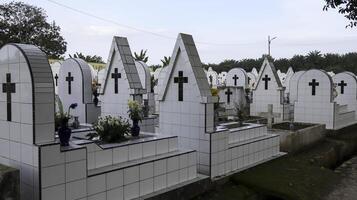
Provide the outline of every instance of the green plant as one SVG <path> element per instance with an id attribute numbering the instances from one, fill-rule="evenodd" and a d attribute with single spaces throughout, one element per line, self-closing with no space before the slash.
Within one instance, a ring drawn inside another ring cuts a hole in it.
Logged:
<path id="1" fill-rule="evenodd" d="M 110 143 L 117 142 L 124 140 L 126 135 L 129 135 L 131 126 L 128 120 L 125 119 L 121 117 L 118 118 L 110 116 L 107 116 L 103 117 L 99 117 L 98 121 L 95 123 L 93 127 L 96 132 L 90 133 L 86 135 L 88 136 L 90 140 L 98 136 L 100 140 L 106 142 Z"/>
<path id="2" fill-rule="evenodd" d="M 59 130 L 57 129 L 61 126 L 68 126 L 68 122 L 70 118 L 71 119 L 70 111 L 71 109 L 75 109 L 78 106 L 77 103 L 71 104 L 68 109 L 68 113 L 64 112 L 63 108 L 63 104 L 57 94 L 56 96 L 56 101 L 58 108 L 59 112 L 56 112 L 55 115 L 55 130 Z"/>
<path id="3" fill-rule="evenodd" d="M 139 121 L 142 121 L 143 117 L 143 109 L 142 105 L 138 103 L 139 102 L 133 100 L 129 100 L 128 103 L 129 110 L 128 111 L 130 119 Z"/>

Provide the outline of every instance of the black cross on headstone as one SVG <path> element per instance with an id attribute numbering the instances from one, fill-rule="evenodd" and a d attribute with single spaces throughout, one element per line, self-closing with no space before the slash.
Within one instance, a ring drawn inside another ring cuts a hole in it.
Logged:
<path id="1" fill-rule="evenodd" d="M 55 86 L 58 86 L 58 78 L 59 78 L 57 74 L 56 74 L 54 78 L 55 78 Z"/>
<path id="2" fill-rule="evenodd" d="M 309 82 L 309 86 L 312 86 L 312 96 L 315 96 L 316 92 L 316 86 L 319 86 L 319 82 L 316 82 L 316 79 L 312 79 L 312 82 Z"/>
<path id="3" fill-rule="evenodd" d="M 234 77 L 231 78 L 234 79 L 234 85 L 237 86 L 237 79 L 239 79 L 239 78 L 235 73 Z"/>
<path id="4" fill-rule="evenodd" d="M 227 96 L 227 103 L 230 103 L 230 95 L 234 94 L 230 91 L 230 89 L 229 87 L 225 93 Z"/>
<path id="5" fill-rule="evenodd" d="M 338 82 L 338 86 L 340 86 L 341 90 L 341 94 L 344 94 L 344 87 L 347 86 L 347 82 L 346 84 L 344 81 L 343 79 L 339 84 Z"/>
<path id="6" fill-rule="evenodd" d="M 210 84 L 212 87 L 213 77 L 212 75 L 209 75 Z"/>
<path id="7" fill-rule="evenodd" d="M 74 81 L 74 77 L 71 76 L 71 72 L 68 72 L 68 77 L 67 75 L 66 80 L 68 83 L 68 94 L 71 94 L 71 82 Z"/>
<path id="8" fill-rule="evenodd" d="M 3 93 L 6 93 L 7 97 L 7 121 L 11 121 L 11 112 L 12 114 L 11 105 L 11 93 L 15 93 L 16 91 L 15 83 L 11 83 L 11 75 L 12 74 L 8 73 L 6 75 L 6 83 L 3 83 L 2 86 Z"/>
<path id="9" fill-rule="evenodd" d="M 265 81 L 265 90 L 269 89 L 268 88 L 268 81 L 271 81 L 271 78 L 268 77 L 268 75 L 264 75 L 266 76 L 261 80 Z"/>
<path id="10" fill-rule="evenodd" d="M 183 77 L 183 71 L 178 71 L 178 77 L 174 77 L 174 83 L 178 83 L 178 101 L 183 101 L 183 83 L 188 83 L 188 77 Z"/>
<path id="11" fill-rule="evenodd" d="M 114 91 L 116 95 L 118 92 L 118 79 L 121 78 L 121 73 L 118 73 L 118 68 L 115 68 L 114 71 L 115 72 L 111 74 L 111 78 L 115 79 L 114 80 Z"/>

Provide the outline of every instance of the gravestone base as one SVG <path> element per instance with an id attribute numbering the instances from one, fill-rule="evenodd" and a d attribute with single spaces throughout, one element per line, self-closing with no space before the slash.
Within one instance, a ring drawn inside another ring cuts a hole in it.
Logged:
<path id="1" fill-rule="evenodd" d="M 142 121 L 141 123 L 140 121 L 139 127 L 140 125 L 140 130 L 144 132 L 155 133 L 155 129 L 156 123 L 158 116 L 156 115 L 151 115 L 147 117 L 145 117 Z"/>

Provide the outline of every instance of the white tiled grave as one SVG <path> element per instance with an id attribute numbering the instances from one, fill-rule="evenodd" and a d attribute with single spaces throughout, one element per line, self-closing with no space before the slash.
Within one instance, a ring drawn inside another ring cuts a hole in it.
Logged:
<path id="1" fill-rule="evenodd" d="M 98 145 L 92 141 L 84 140 L 73 140 L 70 147 L 61 147 L 57 144 L 50 145 L 42 147 L 40 150 L 48 152 L 40 158 L 49 159 L 50 163 L 45 163 L 42 170 L 51 175 L 41 179 L 45 186 L 42 190 L 44 195 L 44 199 L 50 199 L 54 194 L 61 195 L 61 188 L 69 188 L 66 191 L 66 199 L 77 199 L 81 198 L 96 199 L 103 195 L 103 199 L 131 199 L 136 198 L 174 186 L 197 178 L 196 161 L 196 152 L 191 150 L 178 150 L 178 138 L 173 136 L 167 137 L 146 134 L 142 134 L 142 138 L 119 143 L 107 144 Z M 54 156 L 61 159 L 51 160 L 49 158 Z M 64 173 L 59 173 L 59 169 L 64 169 Z"/>
<path id="2" fill-rule="evenodd" d="M 222 176 L 249 168 L 278 157 L 284 154 L 280 152 L 280 144 L 279 135 L 267 133 L 267 128 L 265 125 L 257 124 L 245 124 L 241 127 L 239 127 L 237 122 L 222 123 L 218 128 L 224 129 L 228 129 L 228 131 L 217 132 L 211 134 L 211 152 L 210 150 L 211 157 L 210 161 L 211 171 L 211 177 L 218 177 Z"/>
<path id="3" fill-rule="evenodd" d="M 232 115 L 235 113 L 236 113 L 236 106 L 245 106 L 247 103 L 245 93 L 245 89 L 244 91 L 243 87 L 238 87 L 226 86 L 228 87 L 220 88 L 219 91 L 219 102 L 224 105 L 226 112 Z"/>
<path id="4" fill-rule="evenodd" d="M 325 124 L 327 129 L 337 130 L 350 125 L 356 123 L 355 116 L 355 111 L 349 111 L 347 105 L 341 105 L 335 102 L 333 91 L 333 83 L 332 79 L 326 72 L 322 70 L 313 69 L 305 72 L 301 75 L 298 81 L 297 100 L 294 107 L 294 121 L 298 122 L 315 123 Z"/>
<path id="5" fill-rule="evenodd" d="M 159 96 L 160 106 L 160 129 L 159 134 L 166 134 L 179 137 L 179 147 L 183 148 L 194 149 L 198 152 L 198 171 L 213 178 L 226 174 L 231 173 L 232 169 L 241 170 L 254 165 L 279 156 L 279 152 L 273 151 L 274 142 L 272 138 L 277 137 L 272 135 L 261 137 L 257 136 L 242 142 L 229 142 L 229 135 L 236 130 L 232 130 L 225 128 L 216 129 L 214 126 L 214 112 L 213 107 L 218 98 L 211 95 L 210 88 L 197 51 L 195 44 L 191 35 L 179 34 L 171 59 L 170 63 L 167 67 L 166 76 L 161 88 Z M 238 152 L 242 157 L 237 168 L 233 163 L 238 165 L 238 162 L 232 162 L 232 157 L 238 158 Z M 255 159 L 256 152 L 261 152 L 265 155 L 260 158 Z M 258 137 L 265 143 L 259 146 Z M 248 151 L 244 152 L 245 147 L 249 149 L 252 148 L 252 152 Z M 236 150 L 239 146 L 244 146 L 240 151 Z M 259 148 L 260 150 L 253 149 L 253 146 Z M 252 159 L 247 162 L 243 159 Z M 237 130 L 239 132 L 244 130 Z"/>
<path id="6" fill-rule="evenodd" d="M 128 110 L 128 101 L 133 100 L 138 101 L 141 105 L 143 102 L 143 96 L 146 92 L 142 85 L 137 68 L 128 43 L 127 38 L 114 36 L 106 68 L 106 76 L 103 87 L 101 89 L 102 98 L 101 111 L 102 116 L 107 116 L 109 115 L 118 117 L 119 116 L 129 119 Z M 152 118 L 145 119 L 143 121 L 144 126 L 140 126 L 142 131 L 154 132 L 155 128 Z M 152 122 L 152 124 L 148 123 Z"/>
<path id="7" fill-rule="evenodd" d="M 0 51 L 0 81 L 3 85 L 4 93 L 0 93 L 0 108 L 5 111 L 0 114 L 0 124 L 2 131 L 0 137 L 0 163 L 14 167 L 20 170 L 20 183 L 21 199 L 32 200 L 59 200 L 98 199 L 110 200 L 115 199 L 132 199 L 194 179 L 197 175 L 196 164 L 196 152 L 189 150 L 178 150 L 177 137 L 170 137 L 150 135 L 138 139 L 111 145 L 96 145 L 93 141 L 83 140 L 72 140 L 69 147 L 61 147 L 55 139 L 54 120 L 54 83 L 47 57 L 40 49 L 32 45 L 10 44 L 2 47 Z"/>
<path id="8" fill-rule="evenodd" d="M 143 87 L 146 91 L 146 94 L 143 94 L 143 100 L 148 102 L 149 110 L 149 114 L 154 114 L 155 112 L 155 106 L 154 91 L 151 90 L 151 76 L 149 68 L 146 63 L 145 63 L 141 61 L 135 61 L 135 65 L 138 72 L 141 83 Z"/>
<path id="9" fill-rule="evenodd" d="M 248 81 L 248 85 L 249 89 L 253 89 L 254 88 L 256 83 L 257 77 L 254 73 L 250 72 L 247 73 Z"/>
<path id="10" fill-rule="evenodd" d="M 55 62 L 51 64 L 50 64 L 53 76 L 54 83 L 55 89 L 55 94 L 58 94 L 58 84 L 59 72 L 61 65 L 62 61 L 58 61 L 56 62 Z"/>
<path id="11" fill-rule="evenodd" d="M 290 114 L 290 108 L 289 104 L 285 103 L 284 94 L 285 86 L 284 88 L 282 84 L 274 66 L 266 57 L 265 59 L 259 73 L 259 76 L 255 85 L 252 91 L 253 93 L 253 97 L 252 102 L 250 106 L 250 116 L 265 116 L 267 111 L 268 105 L 271 104 L 273 105 L 273 112 L 275 116 L 275 122 L 280 122 L 285 120 L 289 120 Z"/>
<path id="12" fill-rule="evenodd" d="M 100 107 L 95 106 L 93 100 L 94 98 L 92 88 L 92 74 L 91 70 L 89 66 L 84 60 L 77 58 L 70 58 L 63 61 L 59 71 L 58 88 L 58 95 L 63 105 L 64 112 L 67 112 L 68 107 L 72 104 L 76 102 L 78 106 L 75 109 L 71 110 L 71 115 L 78 116 L 80 123 L 91 123 L 95 122 L 100 114 Z"/>
<path id="13" fill-rule="evenodd" d="M 225 86 L 226 84 L 227 72 L 224 71 L 218 74 L 218 86 Z"/>
<path id="14" fill-rule="evenodd" d="M 208 67 L 210 68 L 208 69 L 206 74 L 208 82 L 209 82 L 209 86 L 212 88 L 217 88 L 218 84 L 218 76 L 217 72 L 212 69 L 212 67 Z"/>
<path id="15" fill-rule="evenodd" d="M 347 109 L 349 110 L 356 111 L 355 115 L 356 114 L 355 118 L 357 121 L 357 79 L 355 75 L 351 72 L 342 72 L 333 76 L 333 81 L 336 86 L 337 93 L 337 97 L 335 99 L 336 103 L 340 104 L 341 105 L 347 105 Z"/>

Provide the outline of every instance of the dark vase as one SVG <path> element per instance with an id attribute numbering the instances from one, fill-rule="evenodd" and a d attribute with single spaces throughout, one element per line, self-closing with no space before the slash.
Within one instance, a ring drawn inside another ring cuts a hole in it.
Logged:
<path id="1" fill-rule="evenodd" d="M 138 124 L 139 122 L 139 120 L 133 120 L 133 124 L 131 128 L 131 134 L 134 138 L 135 137 L 139 136 L 140 130 L 140 128 Z"/>
<path id="2" fill-rule="evenodd" d="M 61 146 L 67 146 L 69 145 L 69 141 L 71 136 L 71 129 L 67 126 L 60 126 L 58 130 L 59 139 L 60 139 Z"/>

